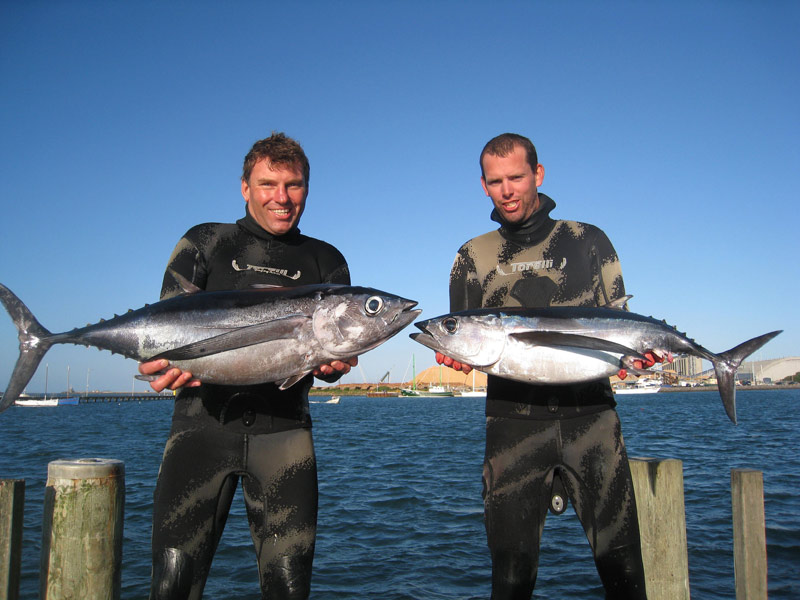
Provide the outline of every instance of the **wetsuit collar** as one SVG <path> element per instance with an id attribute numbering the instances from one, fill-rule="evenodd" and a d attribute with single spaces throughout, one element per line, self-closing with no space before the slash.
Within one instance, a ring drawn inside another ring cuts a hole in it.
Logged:
<path id="1" fill-rule="evenodd" d="M 299 227 L 295 227 L 283 235 L 278 236 L 270 233 L 263 228 L 252 216 L 247 208 L 247 204 L 245 204 L 245 208 L 246 212 L 245 216 L 237 221 L 237 225 L 255 236 L 268 241 L 279 239 L 284 240 L 291 239 L 298 236 L 300 233 Z"/>
<path id="2" fill-rule="evenodd" d="M 548 196 L 540 192 L 539 196 L 540 206 L 526 221 L 519 225 L 509 224 L 502 219 L 495 208 L 491 214 L 491 219 L 501 225 L 498 231 L 503 238 L 516 243 L 530 245 L 540 243 L 551 233 L 556 221 L 549 217 L 549 213 L 556 207 L 556 203 Z"/>

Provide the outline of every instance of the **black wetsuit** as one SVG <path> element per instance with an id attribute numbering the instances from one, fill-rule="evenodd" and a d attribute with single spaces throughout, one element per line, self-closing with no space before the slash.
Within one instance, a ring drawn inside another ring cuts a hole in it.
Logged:
<path id="1" fill-rule="evenodd" d="M 487 391 L 487 426 L 484 472 L 485 521 L 493 565 L 492 600 L 531 599 L 537 574 L 539 547 L 555 473 L 563 483 L 587 535 L 608 598 L 646 598 L 636 507 L 629 467 L 609 379 L 570 385 L 534 385 L 489 376 Z M 501 228 L 470 240 L 460 248 L 450 273 L 450 311 L 487 307 L 601 306 L 625 294 L 619 261 L 611 243 L 599 228 L 582 223 L 552 220 L 549 215 L 556 203 L 540 192 L 541 208 L 525 223 L 515 228 L 502 223 L 494 211 L 491 218 L 501 223 Z"/>
<path id="2" fill-rule="evenodd" d="M 204 384 L 197 388 L 183 388 L 176 399 L 171 432 L 166 445 L 154 497 L 152 599 L 200 598 L 240 476 L 259 569 L 262 598 L 289 600 L 308 598 L 315 541 L 317 508 L 317 479 L 307 395 L 314 377 L 309 376 L 283 392 L 274 384 L 239 387 Z M 171 256 L 162 289 L 162 300 L 183 292 L 169 269 L 179 273 L 199 287 L 208 291 L 246 288 L 254 284 L 289 286 L 322 283 L 350 284 L 349 272 L 344 257 L 330 244 L 302 235 L 295 229 L 282 236 L 273 236 L 261 228 L 249 214 L 234 224 L 201 224 L 190 229 L 177 245 Z"/>

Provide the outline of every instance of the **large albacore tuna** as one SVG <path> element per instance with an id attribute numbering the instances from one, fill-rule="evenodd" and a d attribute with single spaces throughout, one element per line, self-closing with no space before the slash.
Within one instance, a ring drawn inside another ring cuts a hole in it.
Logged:
<path id="1" fill-rule="evenodd" d="M 370 288 L 340 285 L 315 285 L 290 288 L 266 288 L 211 292 L 196 291 L 155 303 L 99 323 L 61 333 L 52 333 L 39 324 L 30 311 L 8 288 L 0 284 L 0 298 L 19 331 L 20 355 L 0 405 L 0 413 L 14 402 L 30 380 L 45 353 L 53 344 L 66 343 L 98 347 L 140 361 L 163 358 L 204 382 L 237 385 L 276 382 L 284 389 L 294 384 L 318 366 L 335 360 L 358 356 L 378 346 L 412 322 L 422 311 L 414 309 L 416 302 Z"/>
<path id="2" fill-rule="evenodd" d="M 418 342 L 453 359 L 499 377 L 534 383 L 559 384 L 589 381 L 610 376 L 624 369 L 641 373 L 634 365 L 635 360 L 645 360 L 645 352 L 653 352 L 662 357 L 683 354 L 696 356 L 710 361 L 714 367 L 721 397 L 728 416 L 736 424 L 734 375 L 743 359 L 755 351 L 781 332 L 777 331 L 757 337 L 721 354 L 712 353 L 664 322 L 617 308 L 553 307 L 542 309 L 505 308 L 501 309 L 479 309 L 448 314 L 417 323 L 422 332 L 410 335 Z"/>

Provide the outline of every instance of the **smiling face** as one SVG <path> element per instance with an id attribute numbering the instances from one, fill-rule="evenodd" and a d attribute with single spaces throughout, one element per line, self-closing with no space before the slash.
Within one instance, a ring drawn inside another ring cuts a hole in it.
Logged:
<path id="1" fill-rule="evenodd" d="M 262 228 L 274 235 L 282 235 L 296 227 L 304 210 L 308 189 L 307 182 L 299 165 L 274 164 L 267 159 L 257 161 L 247 181 L 242 181 L 242 195 L 247 203 L 250 214 Z"/>
<path id="2" fill-rule="evenodd" d="M 528 161 L 526 150 L 516 144 L 506 156 L 487 154 L 482 157 L 483 174 L 480 181 L 485 192 L 491 199 L 501 218 L 509 224 L 522 224 L 540 207 L 537 189 L 542 183 L 544 175 L 544 167 L 537 163 L 535 172 Z"/>

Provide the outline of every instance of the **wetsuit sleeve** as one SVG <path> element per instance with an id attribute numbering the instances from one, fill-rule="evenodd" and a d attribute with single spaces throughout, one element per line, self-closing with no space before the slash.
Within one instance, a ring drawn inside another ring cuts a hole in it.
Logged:
<path id="1" fill-rule="evenodd" d="M 205 289 L 208 271 L 206 258 L 192 240 L 191 229 L 177 244 L 169 260 L 162 284 L 161 296 L 162 300 L 179 295 L 185 291 L 173 276 L 171 270 L 181 275 L 201 289 Z"/>
<path id="2" fill-rule="evenodd" d="M 469 250 L 471 244 L 467 243 L 460 248 L 456 256 L 451 270 L 449 287 L 450 303 L 450 311 L 454 312 L 482 307 L 482 293 L 474 261 Z"/>
<path id="3" fill-rule="evenodd" d="M 327 252 L 323 252 L 319 260 L 322 277 L 321 283 L 326 283 L 350 285 L 351 284 L 349 268 L 343 255 L 334 246 L 328 245 Z"/>
<path id="4" fill-rule="evenodd" d="M 596 228 L 596 234 L 592 248 L 594 266 L 593 271 L 595 298 L 597 306 L 603 306 L 615 299 L 625 296 L 625 290 L 620 261 L 614 248 L 607 236 L 602 230 Z"/>

